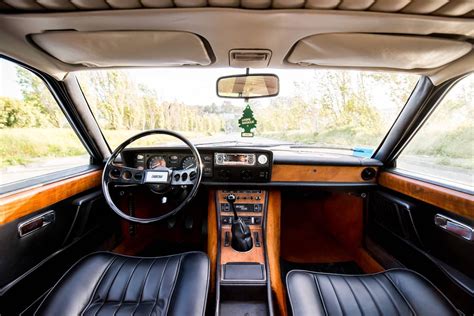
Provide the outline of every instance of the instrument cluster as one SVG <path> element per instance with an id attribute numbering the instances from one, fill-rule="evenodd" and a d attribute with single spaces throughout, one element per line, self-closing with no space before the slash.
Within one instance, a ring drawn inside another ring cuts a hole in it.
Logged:
<path id="1" fill-rule="evenodd" d="M 147 169 L 155 169 L 159 167 L 169 167 L 173 169 L 179 168 L 186 169 L 192 168 L 196 167 L 196 159 L 192 156 L 187 156 L 181 157 L 178 155 L 172 155 L 168 156 L 162 155 L 154 155 L 147 158 L 146 165 Z"/>

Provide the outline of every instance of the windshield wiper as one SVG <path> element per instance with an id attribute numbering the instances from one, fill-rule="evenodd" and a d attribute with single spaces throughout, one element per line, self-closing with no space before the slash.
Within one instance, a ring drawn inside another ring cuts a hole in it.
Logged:
<path id="1" fill-rule="evenodd" d="M 308 148 L 326 149 L 335 150 L 339 150 L 354 151 L 358 151 L 357 149 L 353 148 L 344 147 L 326 146 L 317 145 L 307 144 L 296 144 L 288 146 L 291 148 L 303 148 L 301 149 Z"/>
<path id="2" fill-rule="evenodd" d="M 238 146 L 255 147 L 271 147 L 284 146 L 293 145 L 296 143 L 271 143 L 265 144 L 249 142 L 235 141 L 217 141 L 219 142 L 214 142 L 198 143 L 194 145 L 199 146 L 213 145 L 213 146 L 226 144 Z"/>
<path id="3" fill-rule="evenodd" d="M 214 145 L 228 144 L 232 144 L 237 145 L 237 144 L 250 145 L 254 145 L 254 143 L 249 142 L 231 141 L 218 141 L 216 142 L 210 142 L 198 143 L 194 145 L 197 146 Z"/>

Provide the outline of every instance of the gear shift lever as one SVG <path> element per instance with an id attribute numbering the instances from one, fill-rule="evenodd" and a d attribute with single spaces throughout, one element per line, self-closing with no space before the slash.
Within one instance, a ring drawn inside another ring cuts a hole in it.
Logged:
<path id="1" fill-rule="evenodd" d="M 236 196 L 234 194 L 230 194 L 225 198 L 229 204 L 230 209 L 233 213 L 234 217 L 232 223 L 232 230 L 231 228 L 232 235 L 232 239 L 231 244 L 234 249 L 242 252 L 249 251 L 253 246 L 253 241 L 249 227 L 243 221 L 238 215 L 234 206 L 236 200 Z"/>

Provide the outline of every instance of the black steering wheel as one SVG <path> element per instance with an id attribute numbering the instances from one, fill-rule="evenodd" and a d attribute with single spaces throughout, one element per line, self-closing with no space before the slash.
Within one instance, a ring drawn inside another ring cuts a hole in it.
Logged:
<path id="1" fill-rule="evenodd" d="M 183 136 L 175 132 L 161 129 L 156 129 L 140 133 L 130 138 L 117 147 L 107 161 L 102 176 L 102 189 L 107 203 L 119 216 L 129 221 L 145 224 L 159 221 L 175 214 L 188 204 L 196 195 L 201 182 L 203 166 L 200 154 L 195 146 L 187 139 Z M 141 169 L 119 165 L 114 163 L 115 160 L 129 144 L 141 138 L 154 134 L 168 135 L 179 139 L 187 145 L 195 159 L 196 166 L 192 168 L 180 169 L 173 169 L 165 167 L 160 167 L 153 169 Z M 111 197 L 108 185 L 112 183 L 118 185 L 158 185 L 162 188 L 185 187 L 192 186 L 192 188 L 180 204 L 170 211 L 157 217 L 147 218 L 142 218 L 129 215 L 116 206 Z"/>

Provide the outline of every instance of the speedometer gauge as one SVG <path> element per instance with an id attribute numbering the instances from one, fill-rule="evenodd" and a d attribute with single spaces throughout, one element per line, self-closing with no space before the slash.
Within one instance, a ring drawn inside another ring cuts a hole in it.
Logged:
<path id="1" fill-rule="evenodd" d="M 166 167 L 166 160 L 161 156 L 152 156 L 148 161 L 147 165 L 148 169 L 155 169 L 159 167 Z"/>
<path id="2" fill-rule="evenodd" d="M 189 156 L 185 158 L 184 158 L 182 162 L 182 168 L 185 169 L 192 168 L 196 167 L 196 162 L 194 157 L 193 156 Z"/>

